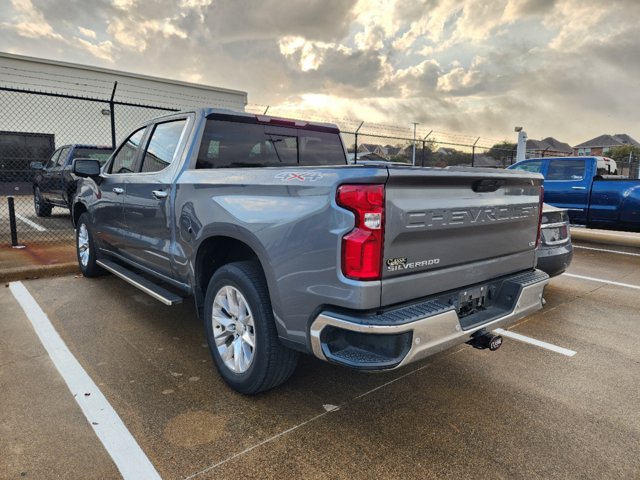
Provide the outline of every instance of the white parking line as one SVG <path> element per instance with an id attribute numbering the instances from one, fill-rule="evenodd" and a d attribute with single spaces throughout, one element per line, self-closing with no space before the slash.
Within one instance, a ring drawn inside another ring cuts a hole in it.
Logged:
<path id="1" fill-rule="evenodd" d="M 574 356 L 577 352 L 542 341 L 529 337 L 513 332 L 499 328 L 494 330 L 496 333 L 506 337 L 512 338 L 519 341 L 533 345 L 570 357 Z"/>
<path id="2" fill-rule="evenodd" d="M 568 273 L 565 272 L 563 275 L 566 276 L 585 280 L 614 285 L 634 289 L 640 290 L 640 286 L 636 285 L 617 282 L 609 280 L 592 277 Z"/>
<path id="3" fill-rule="evenodd" d="M 18 213 L 16 213 L 16 217 L 23 222 L 38 231 L 43 232 L 48 230 L 44 227 L 34 222 L 29 219 Z"/>
<path id="4" fill-rule="evenodd" d="M 640 254 L 636 253 L 625 252 L 621 251 L 605 249 L 601 249 L 597 248 L 581 246 L 573 244 L 574 249 L 575 248 L 587 250 L 598 251 L 602 252 L 618 254 L 631 256 L 635 256 L 640 257 Z"/>
<path id="5" fill-rule="evenodd" d="M 70 351 L 53 326 L 47 316 L 30 293 L 21 282 L 13 282 L 8 286 L 28 318 L 56 368 L 65 381 L 70 391 L 93 429 L 125 480 L 151 479 L 152 480 L 161 478 L 155 468 L 124 424 L 116 412 L 90 377 Z"/>

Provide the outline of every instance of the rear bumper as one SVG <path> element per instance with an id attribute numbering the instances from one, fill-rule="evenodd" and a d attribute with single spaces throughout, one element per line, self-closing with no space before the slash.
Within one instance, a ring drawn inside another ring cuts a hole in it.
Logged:
<path id="1" fill-rule="evenodd" d="M 394 308 L 378 314 L 349 314 L 326 311 L 317 316 L 309 328 L 313 354 L 320 359 L 359 369 L 372 370 L 387 370 L 401 367 L 470 340 L 473 334 L 481 329 L 504 328 L 542 308 L 542 298 L 544 289 L 550 277 L 542 271 L 536 270 L 500 279 L 492 306 L 483 311 L 466 316 L 462 322 L 454 306 L 442 302 L 442 296 L 427 299 L 421 302 Z M 481 320 L 474 322 L 474 316 Z"/>
<path id="2" fill-rule="evenodd" d="M 573 254 L 573 247 L 571 242 L 569 241 L 561 245 L 556 245 L 548 246 L 543 244 L 536 252 L 537 254 L 537 268 L 545 272 L 551 277 L 559 275 L 565 271 L 569 266 L 572 260 Z"/>

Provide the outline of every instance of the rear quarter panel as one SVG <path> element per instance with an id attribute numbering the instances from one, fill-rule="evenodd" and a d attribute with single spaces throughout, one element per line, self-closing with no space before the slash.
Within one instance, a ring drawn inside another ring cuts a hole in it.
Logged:
<path id="1" fill-rule="evenodd" d="M 225 236 L 242 241 L 256 252 L 264 270 L 280 335 L 292 341 L 309 346 L 307 342 L 307 332 L 309 319 L 326 303 L 347 308 L 365 309 L 378 307 L 380 299 L 380 281 L 359 282 L 346 279 L 341 272 L 340 246 L 343 235 L 352 229 L 354 224 L 354 214 L 337 206 L 335 200 L 337 186 L 344 183 L 384 183 L 387 179 L 387 170 L 383 167 L 347 166 L 331 168 L 259 168 L 200 170 L 186 170 L 176 182 L 175 215 L 176 245 L 174 254 L 176 274 L 195 285 L 195 262 L 197 249 L 208 237 Z"/>

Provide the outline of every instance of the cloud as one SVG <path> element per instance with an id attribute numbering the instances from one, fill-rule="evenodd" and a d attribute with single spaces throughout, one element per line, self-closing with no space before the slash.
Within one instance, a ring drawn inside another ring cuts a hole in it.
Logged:
<path id="1" fill-rule="evenodd" d="M 626 0 L 604 3 L 600 0 L 341 0 L 276 1 L 228 0 L 13 0 L 0 6 L 0 40 L 3 50 L 107 66 L 142 73 L 246 90 L 251 102 L 313 113 L 398 124 L 420 123 L 438 129 L 454 129 L 474 135 L 506 136 L 515 124 L 524 124 L 531 138 L 551 136 L 574 143 L 610 130 L 628 131 L 636 122 L 635 106 L 640 102 L 640 91 L 635 84 L 640 73 L 639 44 L 635 19 L 640 17 L 640 1 Z"/>
<path id="2" fill-rule="evenodd" d="M 106 41 L 98 43 L 94 43 L 90 42 L 78 37 L 74 37 L 74 40 L 77 45 L 86 50 L 95 57 L 99 59 L 105 60 L 110 63 L 114 63 L 113 54 L 113 45 L 111 41 Z"/>
<path id="3" fill-rule="evenodd" d="M 93 39 L 97 39 L 96 32 L 90 29 L 84 28 L 80 26 L 79 25 L 78 29 L 80 33 L 84 36 Z"/>
<path id="4" fill-rule="evenodd" d="M 349 52 L 349 49 L 336 44 L 320 42 L 310 42 L 299 36 L 289 36 L 279 39 L 280 52 L 286 57 L 293 58 L 303 72 L 311 70 L 317 70 L 323 62 L 325 57 L 330 50 L 337 49 Z"/>
<path id="5" fill-rule="evenodd" d="M 55 32 L 51 25 L 47 21 L 42 13 L 36 9 L 30 0 L 11 0 L 14 12 L 12 22 L 2 22 L 1 26 L 14 30 L 18 35 L 29 38 L 44 38 L 58 40 L 62 39 L 61 35 Z"/>
<path id="6" fill-rule="evenodd" d="M 439 80 L 442 74 L 442 68 L 438 62 L 434 60 L 425 60 L 420 63 L 406 68 L 397 70 L 389 69 L 392 73 L 385 78 L 381 91 L 389 96 L 396 95 L 403 98 L 412 98 L 428 96 L 434 96 L 436 92 Z"/>
<path id="7" fill-rule="evenodd" d="M 132 49 L 136 51 L 143 52 L 147 49 L 149 38 L 157 34 L 166 38 L 175 37 L 182 39 L 187 39 L 187 33 L 174 24 L 171 18 L 143 20 L 134 20 L 130 18 L 115 18 L 109 25 L 106 32 L 113 36 L 115 42 L 126 48 Z"/>

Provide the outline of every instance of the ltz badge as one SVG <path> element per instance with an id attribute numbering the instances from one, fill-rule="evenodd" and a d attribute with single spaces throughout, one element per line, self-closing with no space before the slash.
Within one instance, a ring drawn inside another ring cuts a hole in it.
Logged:
<path id="1" fill-rule="evenodd" d="M 418 268 L 439 265 L 440 259 L 438 258 L 430 259 L 414 262 L 407 262 L 407 257 L 399 257 L 397 258 L 387 259 L 386 263 L 388 271 L 399 271 Z"/>

